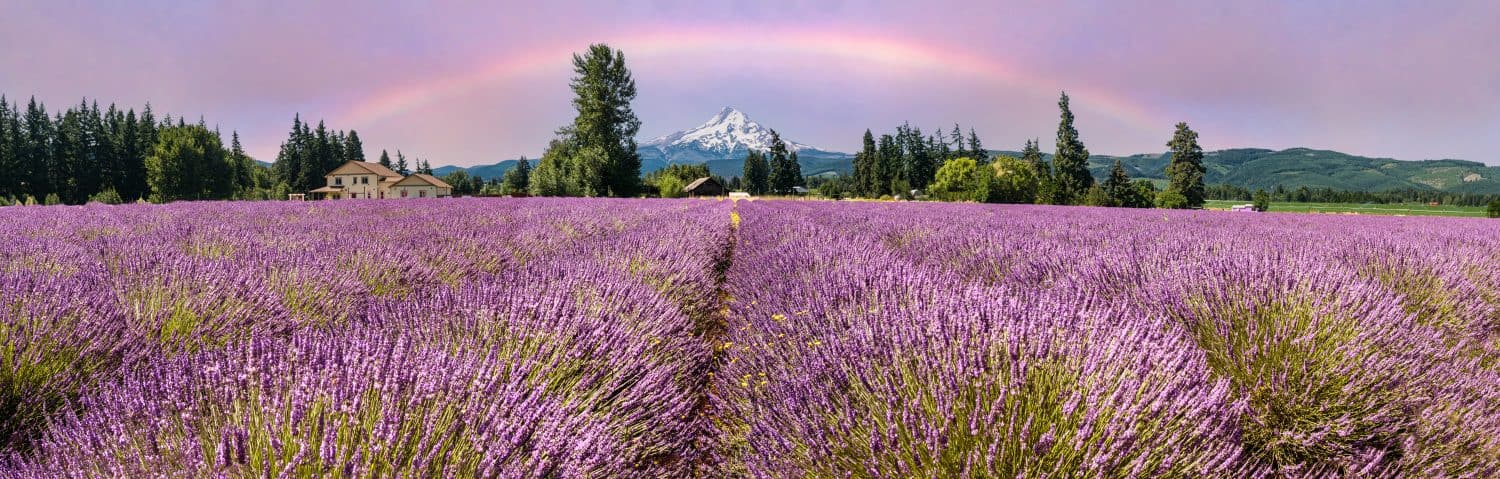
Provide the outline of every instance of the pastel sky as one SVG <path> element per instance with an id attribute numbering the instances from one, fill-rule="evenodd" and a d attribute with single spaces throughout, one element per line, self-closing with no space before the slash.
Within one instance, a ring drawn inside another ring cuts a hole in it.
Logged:
<path id="1" fill-rule="evenodd" d="M 733 106 L 792 139 L 827 149 L 853 151 L 864 129 L 890 130 L 905 120 L 925 129 L 973 126 L 989 148 L 1019 149 L 1027 138 L 1040 138 L 1049 150 L 1056 129 L 1058 91 L 1070 92 L 1084 142 L 1097 154 L 1162 152 L 1176 121 L 1189 121 L 1207 148 L 1302 146 L 1401 159 L 1462 158 L 1500 165 L 1500 3 L 1493 0 L 1389 1 L 875 1 L 665 0 L 564 2 L 560 1 L 130 1 L 6 0 L 0 4 L 0 91 L 11 98 L 36 96 L 54 110 L 87 98 L 197 117 L 241 134 L 253 157 L 272 161 L 294 114 L 360 132 L 372 161 L 382 147 L 443 164 L 471 165 L 540 154 L 555 128 L 571 120 L 569 55 L 599 41 L 623 49 L 641 90 L 635 104 L 645 139 L 697 125 L 725 106 Z"/>

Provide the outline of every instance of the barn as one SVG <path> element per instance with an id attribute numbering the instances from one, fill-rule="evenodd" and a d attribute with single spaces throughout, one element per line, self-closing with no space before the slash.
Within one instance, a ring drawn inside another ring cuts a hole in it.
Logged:
<path id="1" fill-rule="evenodd" d="M 725 194 L 725 189 L 719 181 L 711 177 L 703 177 L 695 180 L 685 187 L 684 190 L 690 197 L 709 196 L 721 196 Z"/>

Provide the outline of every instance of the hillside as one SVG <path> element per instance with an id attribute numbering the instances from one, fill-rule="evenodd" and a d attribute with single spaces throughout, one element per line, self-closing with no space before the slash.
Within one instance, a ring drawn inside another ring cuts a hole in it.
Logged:
<path id="1" fill-rule="evenodd" d="M 1209 152 L 1205 154 L 1206 182 L 1212 184 L 1225 183 L 1249 188 L 1300 187 L 1366 191 L 1384 191 L 1398 189 L 1433 189 L 1458 193 L 1500 193 L 1500 167 L 1462 160 L 1401 161 L 1388 158 L 1371 158 L 1332 151 L 1297 148 L 1282 150 L 1244 148 Z M 771 130 L 736 109 L 726 107 L 700 125 L 642 142 L 637 150 L 641 157 L 643 174 L 677 163 L 695 164 L 706 163 L 712 173 L 728 178 L 741 175 L 745 155 L 750 149 L 767 150 L 771 142 Z M 1115 160 L 1119 159 L 1131 177 L 1166 181 L 1164 172 L 1171 155 L 1158 153 L 1124 156 L 1096 155 L 1091 157 L 1089 167 L 1097 178 L 1104 178 Z M 820 149 L 783 137 L 789 148 L 797 152 L 804 175 L 851 174 L 853 154 Z M 495 164 L 467 168 L 468 173 L 487 179 L 499 178 L 518 161 L 506 160 Z M 446 166 L 434 169 L 439 176 L 464 168 Z M 990 151 L 995 155 L 1021 156 L 1016 151 Z"/>

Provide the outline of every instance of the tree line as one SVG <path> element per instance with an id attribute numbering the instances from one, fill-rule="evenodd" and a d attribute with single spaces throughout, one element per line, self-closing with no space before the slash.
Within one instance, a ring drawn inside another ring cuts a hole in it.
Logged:
<path id="1" fill-rule="evenodd" d="M 117 203 L 142 200 L 165 201 L 180 199 L 253 199 L 271 196 L 269 175 L 245 154 L 234 131 L 227 149 L 218 128 L 209 129 L 202 119 L 193 125 L 167 115 L 158 120 L 148 103 L 139 114 L 133 108 L 122 110 L 113 104 L 101 109 L 97 101 L 84 100 L 66 110 L 50 114 L 45 105 L 31 97 L 22 113 L 19 103 L 0 95 L 0 204 L 80 204 L 90 201 Z"/>
<path id="2" fill-rule="evenodd" d="M 1269 201 L 1315 203 L 1364 203 L 1387 204 L 1416 203 L 1437 203 L 1447 205 L 1481 207 L 1500 199 L 1500 194 L 1446 192 L 1437 190 L 1411 188 L 1374 192 L 1300 186 L 1294 189 L 1279 185 L 1265 192 Z M 1206 198 L 1216 200 L 1253 201 L 1256 192 L 1241 186 L 1226 184 L 1216 184 L 1206 187 Z"/>
<path id="3" fill-rule="evenodd" d="M 1058 101 L 1060 115 L 1053 158 L 1049 162 L 1040 151 L 1040 140 L 1027 140 L 1019 158 L 1005 156 L 991 157 L 972 127 L 966 136 L 957 124 L 948 136 L 940 132 L 924 136 L 921 130 L 904 124 L 893 134 L 881 135 L 878 141 L 870 130 L 865 132 L 849 178 L 819 179 L 816 185 L 822 196 L 907 197 L 924 193 L 930 198 L 948 201 L 1134 207 L 1201 208 L 1205 199 L 1203 151 L 1198 142 L 1198 135 L 1185 123 L 1179 123 L 1168 145 L 1173 160 L 1167 169 L 1168 187 L 1160 192 L 1150 180 L 1132 180 L 1117 160 L 1103 182 L 1097 182 L 1088 169 L 1089 152 L 1077 130 L 1068 95 L 1064 92 Z"/>

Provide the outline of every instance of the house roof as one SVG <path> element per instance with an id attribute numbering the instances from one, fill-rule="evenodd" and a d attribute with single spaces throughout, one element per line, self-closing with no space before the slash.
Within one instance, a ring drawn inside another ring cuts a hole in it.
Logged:
<path id="1" fill-rule="evenodd" d="M 684 189 L 684 191 L 692 191 L 710 182 L 722 189 L 722 185 L 711 177 L 703 177 L 695 180 L 687 185 Z"/>
<path id="2" fill-rule="evenodd" d="M 452 186 L 433 176 L 425 174 L 413 174 L 395 183 L 391 186 L 434 186 L 440 188 L 452 188 Z"/>
<path id="3" fill-rule="evenodd" d="M 310 193 L 334 193 L 341 192 L 345 189 L 342 187 L 325 186 L 310 191 Z"/>
<path id="4" fill-rule="evenodd" d="M 372 163 L 352 160 L 346 162 L 327 174 L 326 176 L 345 175 L 360 175 L 371 174 L 385 178 L 395 178 L 399 179 L 402 175 L 378 163 Z"/>

